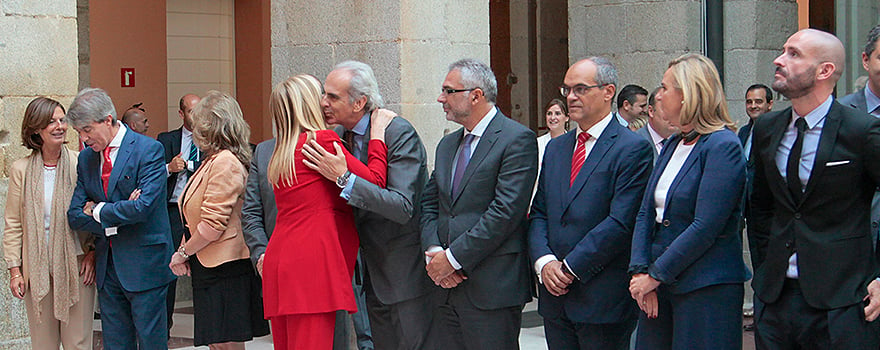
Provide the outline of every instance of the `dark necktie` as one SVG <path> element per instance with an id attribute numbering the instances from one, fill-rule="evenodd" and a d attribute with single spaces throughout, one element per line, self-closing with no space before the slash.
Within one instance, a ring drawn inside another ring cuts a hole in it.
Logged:
<path id="1" fill-rule="evenodd" d="M 583 132 L 578 135 L 577 141 L 577 145 L 573 155 L 571 164 L 570 185 L 571 186 L 576 178 L 585 160 L 586 153 L 585 148 L 585 142 L 591 137 L 587 132 Z"/>
<path id="2" fill-rule="evenodd" d="M 804 134 L 807 128 L 806 121 L 801 116 L 795 120 L 795 126 L 797 130 L 797 137 L 791 149 L 787 162 L 786 179 L 788 187 L 796 202 L 800 202 L 803 193 L 801 181 L 799 177 L 799 172 Z"/>
<path id="3" fill-rule="evenodd" d="M 191 142 L 191 146 L 189 152 L 188 159 L 191 163 L 193 167 L 192 171 L 189 171 L 190 174 L 194 172 L 198 169 L 200 164 L 199 155 L 199 151 L 197 147 L 194 142 Z"/>
<path id="4" fill-rule="evenodd" d="M 458 156 L 456 160 L 455 169 L 452 185 L 452 194 L 458 193 L 458 190 L 465 171 L 469 162 L 469 159 L 471 155 L 471 146 L 472 142 L 475 137 L 474 134 L 467 134 L 464 138 L 459 149 Z"/>
<path id="5" fill-rule="evenodd" d="M 107 195 L 109 180 L 110 176 L 112 172 L 112 162 L 110 157 L 110 153 L 114 147 L 108 146 L 102 151 L 103 158 L 103 162 L 101 170 L 101 176 L 103 188 L 105 195 Z"/>

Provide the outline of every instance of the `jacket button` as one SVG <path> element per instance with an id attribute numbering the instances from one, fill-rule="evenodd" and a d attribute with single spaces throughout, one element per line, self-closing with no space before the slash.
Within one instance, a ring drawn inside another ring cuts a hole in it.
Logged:
<path id="1" fill-rule="evenodd" d="M 567 225 L 567 223 L 563 221 L 562 223 L 561 221 L 561 226 L 564 227 L 568 226 Z"/>
<path id="2" fill-rule="evenodd" d="M 872 222 L 872 228 L 875 228 L 875 230 L 878 226 L 878 222 Z"/>
<path id="3" fill-rule="evenodd" d="M 801 214 L 799 213 L 795 213 L 794 216 L 795 219 L 800 220 L 801 218 Z"/>
<path id="4" fill-rule="evenodd" d="M 669 227 L 671 223 L 670 222 L 668 219 L 662 221 L 662 225 L 665 227 Z"/>
<path id="5" fill-rule="evenodd" d="M 793 245 L 792 241 L 788 241 L 785 243 L 785 247 L 789 249 L 791 249 L 792 245 Z"/>

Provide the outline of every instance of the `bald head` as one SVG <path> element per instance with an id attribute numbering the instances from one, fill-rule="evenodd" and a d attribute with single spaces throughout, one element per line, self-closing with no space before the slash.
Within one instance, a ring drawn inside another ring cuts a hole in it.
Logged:
<path id="1" fill-rule="evenodd" d="M 123 114 L 122 118 L 122 122 L 134 131 L 141 134 L 145 134 L 149 127 L 149 123 L 146 114 L 141 109 L 133 107 L 129 109 Z"/>
<path id="2" fill-rule="evenodd" d="M 191 131 L 192 129 L 192 110 L 194 106 L 200 102 L 200 97 L 194 94 L 187 94 L 182 96 L 179 102 L 179 115 L 183 121 L 183 127 Z"/>
<path id="3" fill-rule="evenodd" d="M 835 68 L 831 78 L 835 84 L 842 74 L 845 66 L 845 49 L 843 43 L 834 35 L 826 32 L 814 29 L 804 29 L 791 36 L 790 40 L 796 36 L 800 36 L 799 39 L 806 43 L 807 46 L 816 59 L 818 64 L 825 63 L 832 63 Z"/>

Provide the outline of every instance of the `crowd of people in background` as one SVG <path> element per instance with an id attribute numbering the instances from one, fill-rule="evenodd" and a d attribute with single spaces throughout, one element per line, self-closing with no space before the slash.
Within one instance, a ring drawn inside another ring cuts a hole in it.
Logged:
<path id="1" fill-rule="evenodd" d="M 869 77 L 865 87 L 838 100 L 832 94 L 844 68 L 845 47 L 836 36 L 809 28 L 792 34 L 773 63 L 776 68 L 771 87 L 754 83 L 745 92 L 747 124 L 736 130 L 715 63 L 701 54 L 685 54 L 671 61 L 653 92 L 632 83 L 618 90 L 618 70 L 608 58 L 594 56 L 573 62 L 560 83 L 561 98 L 548 101 L 542 113 L 548 132 L 540 137 L 496 108 L 496 76 L 485 62 L 466 58 L 450 64 L 437 99 L 447 120 L 462 126 L 442 137 L 436 148 L 433 169 L 427 167 L 427 152 L 413 125 L 385 107 L 372 67 L 359 61 L 339 62 L 323 81 L 305 73 L 276 84 L 269 102 L 276 138 L 249 145 L 250 130 L 234 97 L 218 91 L 185 95 L 178 101 L 182 127 L 149 138 L 146 110 L 136 103 L 118 119 L 111 97 L 103 89 L 83 89 L 68 108 L 45 96 L 30 101 L 21 124 L 21 142 L 32 154 L 10 164 L 3 247 L 13 297 L 25 300 L 33 348 L 91 349 L 95 295 L 100 306 L 104 349 L 167 349 L 178 276 L 192 276 L 194 344 L 216 349 L 244 349 L 244 342 L 271 333 L 276 349 L 346 349 L 348 314 L 357 312 L 358 346 L 367 349 L 518 349 L 523 307 L 536 296 L 549 349 L 742 349 L 743 313 L 753 314 L 756 349 L 877 349 L 880 345 L 880 268 L 876 247 L 880 214 L 880 49 L 879 25 L 870 31 L 861 59 Z M 792 107 L 774 112 L 774 91 L 788 99 Z M 754 305 L 742 306 L 748 279 L 755 291 Z M 66 145 L 68 126 L 78 131 L 79 148 Z M 747 236 L 752 269 L 747 268 L 742 252 L 744 231 Z"/>

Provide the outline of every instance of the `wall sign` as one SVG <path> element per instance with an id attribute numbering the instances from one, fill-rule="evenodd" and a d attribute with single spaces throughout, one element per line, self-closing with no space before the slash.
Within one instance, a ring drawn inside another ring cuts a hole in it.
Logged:
<path id="1" fill-rule="evenodd" d="M 121 87 L 135 87 L 135 68 L 121 68 Z"/>

